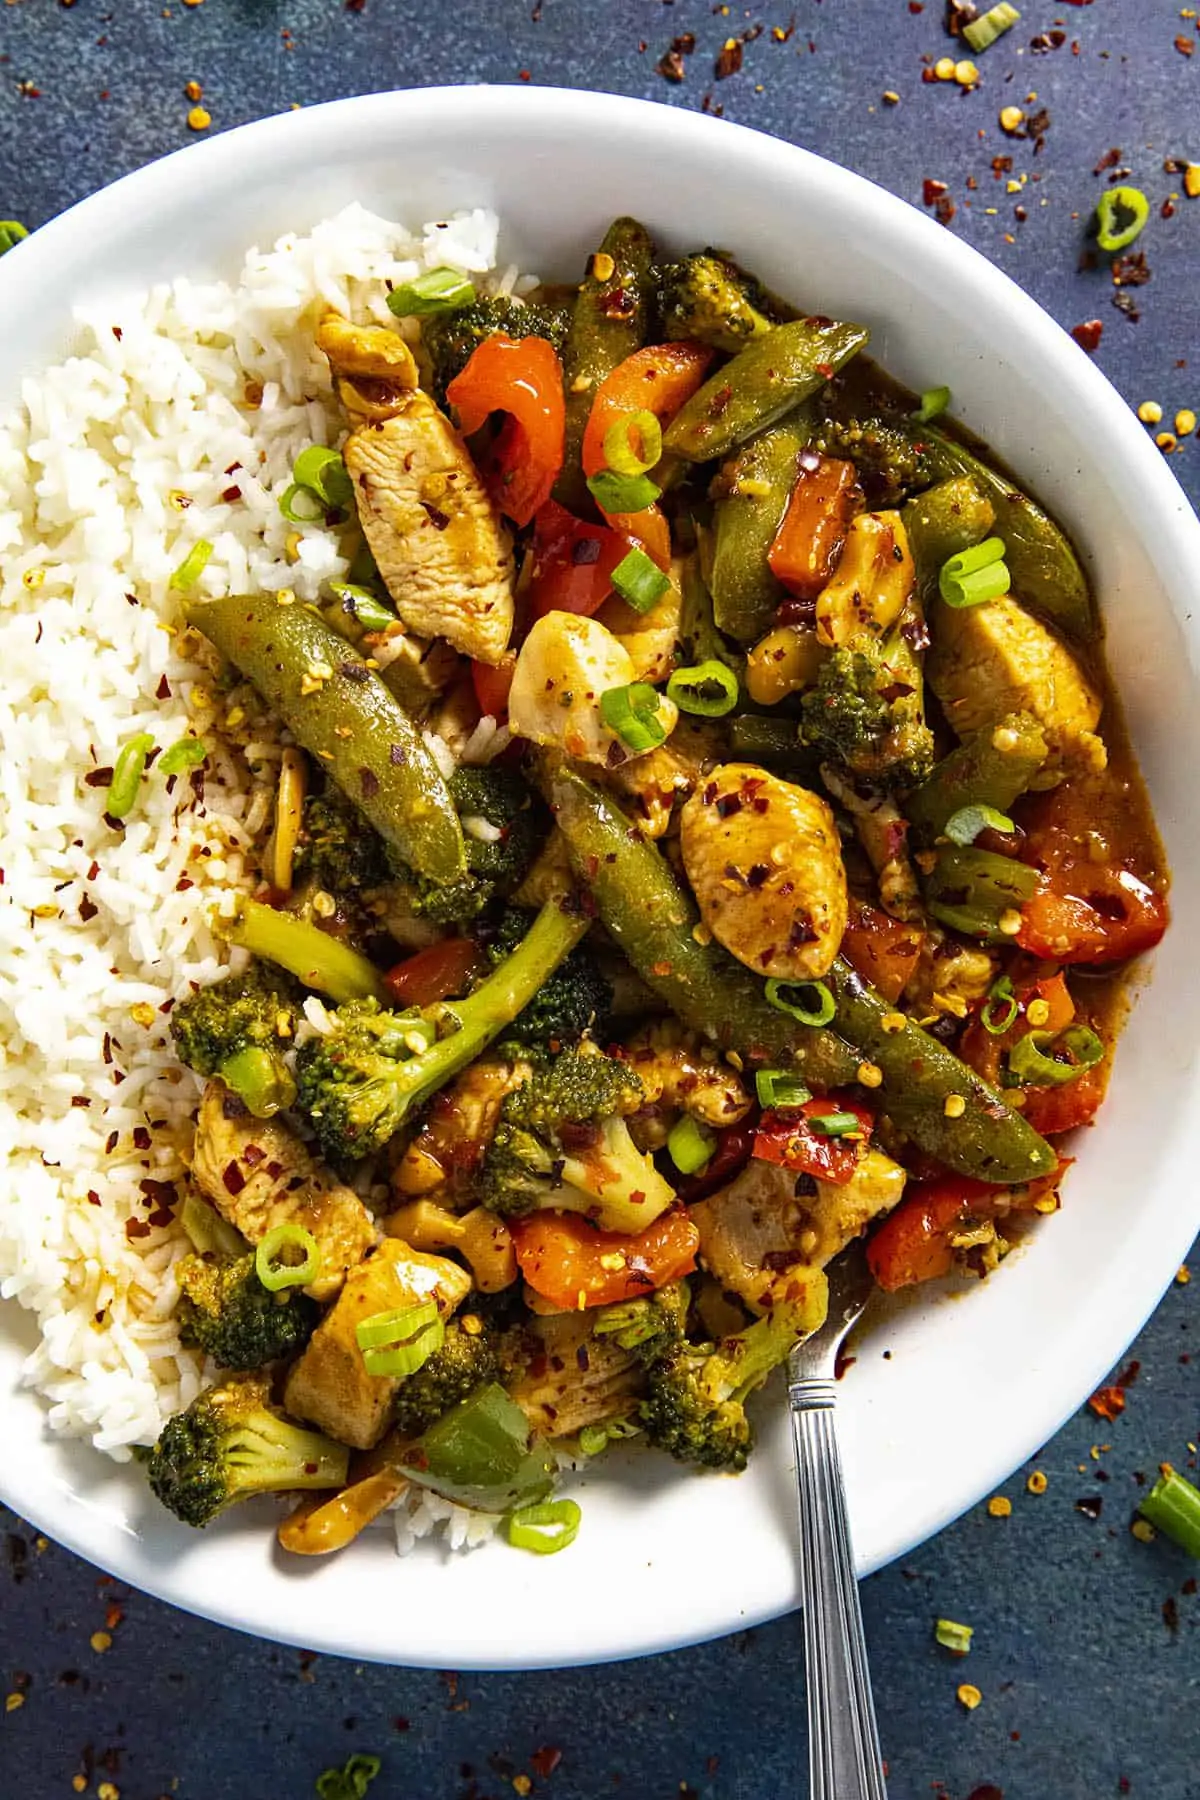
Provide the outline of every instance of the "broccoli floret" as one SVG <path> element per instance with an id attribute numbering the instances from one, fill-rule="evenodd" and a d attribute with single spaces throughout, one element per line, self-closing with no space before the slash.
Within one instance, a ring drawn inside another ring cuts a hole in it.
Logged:
<path id="1" fill-rule="evenodd" d="M 477 1318 L 480 1329 L 472 1334 L 458 1320 L 447 1325 L 442 1346 L 414 1373 L 401 1382 L 396 1392 L 393 1409 L 394 1423 L 399 1432 L 407 1437 L 420 1435 L 437 1419 L 482 1384 L 496 1380 L 499 1374 L 499 1361 L 491 1337 Z"/>
<path id="2" fill-rule="evenodd" d="M 292 1103 L 296 1087 L 283 1058 L 292 1041 L 298 1014 L 298 987 L 284 972 L 253 961 L 242 975 L 225 977 L 178 1003 L 171 1014 L 170 1027 L 180 1059 L 204 1078 L 219 1075 L 257 1117 L 268 1117 Z"/>
<path id="3" fill-rule="evenodd" d="M 446 405 L 446 387 L 460 373 L 481 341 L 498 332 L 519 340 L 533 335 L 547 338 L 561 351 L 570 321 L 570 306 L 536 302 L 525 302 L 510 296 L 477 298 L 471 305 L 448 313 L 421 319 L 421 344 L 430 365 L 432 391 L 439 405 Z"/>
<path id="4" fill-rule="evenodd" d="M 600 970 L 589 948 L 576 948 L 518 1017 L 502 1050 L 510 1043 L 523 1047 L 558 1046 L 578 1040 L 586 1030 L 602 1036 L 607 1027 L 613 999 L 613 988 Z M 508 908 L 501 917 L 488 949 L 489 959 L 496 965 L 509 955 L 528 927 L 530 914 L 516 908 Z"/>
<path id="5" fill-rule="evenodd" d="M 148 1481 L 157 1498 L 184 1523 L 202 1528 L 226 1508 L 255 1494 L 302 1489 L 338 1488 L 346 1484 L 349 1451 L 320 1434 L 295 1425 L 269 1402 L 269 1382 L 263 1377 L 241 1375 L 203 1391 L 189 1408 L 168 1420 L 146 1462 Z"/>
<path id="6" fill-rule="evenodd" d="M 825 455 L 847 459 L 855 464 L 872 508 L 896 507 L 904 498 L 929 486 L 933 477 L 924 449 L 908 425 L 869 413 L 864 417 L 826 418 L 821 425 L 814 444 Z"/>
<path id="7" fill-rule="evenodd" d="M 627 1065 L 585 1044 L 533 1067 L 527 1080 L 505 1099 L 498 1125 L 475 1179 L 481 1201 L 503 1217 L 521 1217 L 540 1209 L 579 1212 L 603 1229 L 635 1234 L 649 1226 L 674 1200 L 674 1192 L 649 1157 L 638 1149 L 621 1114 L 638 1109 L 643 1084 Z"/>
<path id="8" fill-rule="evenodd" d="M 773 328 L 773 320 L 768 316 L 769 302 L 760 284 L 723 253 L 710 248 L 685 257 L 662 268 L 659 275 L 659 304 L 667 340 L 696 340 L 733 353 Z"/>
<path id="9" fill-rule="evenodd" d="M 439 925 L 461 924 L 475 918 L 493 900 L 504 898 L 518 886 L 536 857 L 551 823 L 543 803 L 515 771 L 493 767 L 461 767 L 449 778 L 449 792 L 464 826 L 467 873 L 455 881 L 439 884 L 414 876 L 413 911 Z"/>
<path id="10" fill-rule="evenodd" d="M 329 1033 L 309 1040 L 296 1057 L 298 1104 L 312 1123 L 324 1152 L 340 1163 L 378 1151 L 428 1098 L 475 1058 L 508 1027 L 583 935 L 588 923 L 552 901 L 543 908 L 516 948 L 468 998 L 436 1008 L 437 1021 L 450 1028 L 444 1037 L 417 1011 L 398 1013 L 380 1008 L 375 1001 L 348 1002 L 336 1012 Z"/>
<path id="11" fill-rule="evenodd" d="M 667 1284 L 648 1296 L 606 1306 L 599 1310 L 593 1328 L 596 1335 L 613 1339 L 618 1346 L 634 1353 L 643 1364 L 651 1364 L 683 1339 L 690 1302 L 690 1288 L 684 1279 Z"/>
<path id="12" fill-rule="evenodd" d="M 320 1310 L 315 1302 L 293 1288 L 272 1294 L 257 1277 L 254 1252 L 228 1262 L 192 1254 L 182 1259 L 175 1270 L 181 1293 L 176 1315 L 183 1340 L 201 1349 L 221 1366 L 245 1372 L 300 1353 L 318 1322 Z"/>
<path id="13" fill-rule="evenodd" d="M 392 871 L 385 843 L 344 796 L 331 786 L 324 793 L 309 795 L 304 802 L 302 830 L 295 863 L 296 877 L 311 880 L 315 887 L 335 895 L 351 897 L 384 884 L 391 878 Z"/>
<path id="14" fill-rule="evenodd" d="M 928 776 L 934 757 L 933 736 L 924 718 L 919 667 L 912 657 L 901 674 L 893 660 L 868 638 L 834 650 L 822 664 L 815 685 L 803 696 L 801 740 L 822 757 L 855 777 L 889 788 L 904 790 Z"/>
<path id="15" fill-rule="evenodd" d="M 649 1442 L 678 1459 L 711 1468 L 735 1471 L 744 1470 L 754 1437 L 743 1407 L 747 1397 L 788 1354 L 797 1338 L 795 1323 L 782 1312 L 755 1321 L 745 1330 L 714 1345 L 694 1345 L 679 1336 L 648 1361 L 647 1390 L 637 1412 Z"/>

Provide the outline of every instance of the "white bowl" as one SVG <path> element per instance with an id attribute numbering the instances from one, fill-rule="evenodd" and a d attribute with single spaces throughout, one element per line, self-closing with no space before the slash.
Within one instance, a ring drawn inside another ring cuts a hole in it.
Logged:
<path id="1" fill-rule="evenodd" d="M 182 273 L 232 273 L 247 246 L 308 225 L 353 199 L 413 222 L 477 203 L 501 212 L 505 255 L 546 275 L 573 279 L 611 216 L 634 212 L 668 245 L 725 244 L 789 298 L 870 324 L 875 355 L 914 389 L 949 382 L 956 411 L 1022 475 L 1074 534 L 1102 599 L 1113 666 L 1174 870 L 1174 922 L 1121 1042 L 1111 1097 L 1066 1184 L 1065 1209 L 978 1291 L 901 1310 L 866 1341 L 842 1391 L 843 1442 L 858 1563 L 864 1573 L 907 1551 L 995 1487 L 1054 1432 L 1114 1363 L 1154 1306 L 1200 1227 L 1196 1096 L 1200 969 L 1190 934 L 1198 913 L 1195 783 L 1200 761 L 1199 634 L 1191 616 L 1200 531 L 1183 495 L 1121 400 L 1071 339 L 1005 277 L 939 226 L 869 183 L 797 148 L 683 111 L 576 91 L 459 88 L 354 99 L 249 125 L 140 170 L 49 225 L 0 266 L 0 402 L 14 399 L 22 373 L 62 352 L 70 338 L 70 305 Z M 117 1470 L 84 1446 L 49 1440 L 40 1403 L 17 1386 L 29 1323 L 10 1305 L 0 1315 L 0 1388 L 6 1412 L 0 1495 L 43 1530 L 130 1583 L 224 1623 L 332 1653 L 454 1668 L 559 1665 L 662 1650 L 763 1620 L 796 1604 L 792 1480 L 781 1406 L 768 1404 L 758 1455 L 742 1479 L 692 1476 L 651 1455 L 587 1478 L 582 1531 L 568 1555 L 542 1560 L 498 1546 L 450 1559 L 426 1547 L 401 1566 L 382 1533 L 333 1559 L 306 1566 L 276 1554 L 269 1513 L 249 1508 L 202 1534 L 189 1533 L 150 1503 L 136 1470 Z"/>

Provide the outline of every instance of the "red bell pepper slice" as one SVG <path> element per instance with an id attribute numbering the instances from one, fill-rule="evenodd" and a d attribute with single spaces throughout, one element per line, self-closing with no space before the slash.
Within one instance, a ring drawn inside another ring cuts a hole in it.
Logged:
<path id="1" fill-rule="evenodd" d="M 479 430 L 491 413 L 502 412 L 508 415 L 481 468 L 494 503 L 518 526 L 527 525 L 548 498 L 564 459 L 565 411 L 561 363 L 551 342 L 537 336 L 516 340 L 498 332 L 480 342 L 462 371 L 447 386 L 447 399 L 458 411 L 460 429 L 467 437 Z"/>
<path id="2" fill-rule="evenodd" d="M 530 1289 L 566 1311 L 611 1304 L 643 1296 L 694 1270 L 700 1231 L 682 1207 L 674 1207 L 636 1236 L 597 1230 L 583 1218 L 572 1213 L 542 1212 L 510 1223 L 520 1271 Z"/>
<path id="3" fill-rule="evenodd" d="M 853 1179 L 860 1156 L 873 1128 L 873 1117 L 859 1101 L 831 1094 L 823 1098 L 810 1100 L 797 1108 L 764 1111 L 759 1121 L 752 1153 L 755 1158 L 800 1171 L 825 1182 L 843 1186 Z M 859 1118 L 861 1135 L 833 1137 L 818 1130 L 812 1121 L 840 1112 L 854 1113 Z"/>
<path id="4" fill-rule="evenodd" d="M 406 1006 L 424 1006 L 466 993 L 472 977 L 484 962 L 477 944 L 469 938 L 451 938 L 429 946 L 397 964 L 385 974 L 384 981 L 392 997 Z"/>
<path id="5" fill-rule="evenodd" d="M 579 519 L 551 499 L 539 510 L 535 523 L 530 599 L 535 618 L 556 610 L 587 616 L 594 614 L 612 592 L 611 574 L 632 547 L 630 538 L 606 525 L 597 525 Z"/>

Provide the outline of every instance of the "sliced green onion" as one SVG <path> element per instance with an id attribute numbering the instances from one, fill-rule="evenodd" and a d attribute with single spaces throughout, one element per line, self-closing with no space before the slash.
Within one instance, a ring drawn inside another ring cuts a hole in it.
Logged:
<path id="1" fill-rule="evenodd" d="M 610 1441 L 621 1441 L 640 1435 L 642 1427 L 630 1418 L 609 1420 L 605 1428 Z"/>
<path id="2" fill-rule="evenodd" d="M 352 582 L 332 581 L 328 584 L 331 592 L 338 598 L 344 611 L 351 616 L 368 632 L 387 631 L 399 622 L 396 614 L 382 602 L 373 592 Z"/>
<path id="3" fill-rule="evenodd" d="M 18 221 L 12 220 L 0 221 L 0 255 L 4 254 L 29 235 L 28 229 Z"/>
<path id="4" fill-rule="evenodd" d="M 185 736 L 179 739 L 164 752 L 157 762 L 157 771 L 165 776 L 176 775 L 202 764 L 208 753 L 204 740 L 193 736 Z"/>
<path id="5" fill-rule="evenodd" d="M 587 487 L 602 510 L 608 515 L 634 513 L 647 509 L 660 497 L 661 489 L 646 475 L 623 476 L 607 468 L 588 478 Z"/>
<path id="6" fill-rule="evenodd" d="M 674 671 L 668 680 L 667 695 L 682 712 L 704 717 L 721 717 L 732 711 L 738 702 L 739 686 L 736 676 L 726 664 L 715 659 L 709 659 L 699 664 Z"/>
<path id="7" fill-rule="evenodd" d="M 403 1308 L 374 1314 L 359 1322 L 356 1327 L 356 1340 L 360 1349 L 385 1347 L 407 1340 L 440 1316 L 436 1301 L 428 1301 Z"/>
<path id="8" fill-rule="evenodd" d="M 1003 559 L 1006 547 L 1002 539 L 994 537 L 951 557 L 942 565 L 939 575 L 939 591 L 943 600 L 952 607 L 961 608 L 979 604 L 1008 592 L 1011 585 L 1010 573 Z"/>
<path id="9" fill-rule="evenodd" d="M 392 290 L 387 297 L 388 308 L 396 317 L 429 316 L 461 309 L 473 303 L 476 297 L 475 286 L 461 271 L 448 266 L 439 266 Z"/>
<path id="10" fill-rule="evenodd" d="M 863 1128 L 862 1120 L 853 1112 L 835 1111 L 824 1115 L 808 1115 L 807 1124 L 815 1131 L 822 1135 L 833 1138 L 840 1138 L 862 1133 Z"/>
<path id="11" fill-rule="evenodd" d="M 953 813 L 943 827 L 944 835 L 957 845 L 964 847 L 972 844 L 982 832 L 989 829 L 1005 834 L 1010 834 L 1016 829 L 1013 821 L 995 808 L 985 804 L 976 804 L 960 808 Z"/>
<path id="12" fill-rule="evenodd" d="M 1020 15 L 1018 9 L 1006 0 L 1001 0 L 980 17 L 964 25 L 961 30 L 961 35 L 972 51 L 978 54 L 987 49 L 1019 21 Z"/>
<path id="13" fill-rule="evenodd" d="M 946 411 L 951 402 L 951 389 L 944 385 L 922 391 L 920 405 L 913 415 L 917 422 L 922 423 L 932 422 Z"/>
<path id="14" fill-rule="evenodd" d="M 674 1126 L 669 1134 L 666 1147 L 674 1166 L 684 1175 L 694 1174 L 703 1169 L 711 1158 L 716 1146 L 716 1134 L 685 1114 Z"/>
<path id="15" fill-rule="evenodd" d="M 608 469 L 618 476 L 633 477 L 644 475 L 658 463 L 662 455 L 662 431 L 657 417 L 646 408 L 621 417 L 608 429 L 603 440 L 603 455 Z"/>
<path id="16" fill-rule="evenodd" d="M 1096 207 L 1097 228 L 1097 242 L 1101 250 L 1107 253 L 1119 252 L 1127 247 L 1140 235 L 1150 215 L 1150 201 L 1143 191 L 1131 186 L 1119 186 L 1106 190 Z"/>
<path id="17" fill-rule="evenodd" d="M 214 546 L 211 542 L 201 539 L 196 542 L 170 578 L 169 588 L 178 591 L 186 592 L 195 586 L 212 556 Z"/>
<path id="18" fill-rule="evenodd" d="M 223 1061 L 219 1071 L 222 1080 L 244 1103 L 255 1118 L 269 1118 L 292 1105 L 296 1097 L 296 1084 L 282 1061 L 261 1045 L 248 1044 Z"/>
<path id="19" fill-rule="evenodd" d="M 620 739 L 625 746 L 635 753 L 642 753 L 666 741 L 667 733 L 658 715 L 658 694 L 648 683 L 634 683 L 606 690 L 600 696 L 600 711 L 602 720 Z"/>
<path id="20" fill-rule="evenodd" d="M 389 1341 L 385 1346 L 363 1349 L 363 1362 L 368 1375 L 404 1379 L 417 1372 L 432 1355 L 443 1347 L 445 1336 L 444 1322 L 434 1306 L 434 1317 L 426 1320 L 401 1341 Z"/>
<path id="21" fill-rule="evenodd" d="M 361 1753 L 351 1756 L 342 1769 L 330 1768 L 317 1778 L 316 1786 L 317 1800 L 365 1800 L 368 1789 L 380 1772 L 382 1765 L 380 1757 Z"/>
<path id="22" fill-rule="evenodd" d="M 1139 1505 L 1138 1511 L 1192 1557 L 1200 1557 L 1200 1489 L 1172 1469 L 1167 1469 Z"/>
<path id="23" fill-rule="evenodd" d="M 991 1035 L 1002 1036 L 1012 1027 L 1020 1010 L 1011 979 L 1006 975 L 1002 975 L 995 982 L 990 990 L 980 1016 L 985 1030 Z"/>
<path id="24" fill-rule="evenodd" d="M 150 733 L 138 733 L 125 744 L 116 760 L 106 798 L 106 814 L 117 820 L 123 820 L 132 809 L 136 802 L 148 755 L 155 743 Z"/>
<path id="25" fill-rule="evenodd" d="M 767 1069 L 757 1071 L 755 1075 L 756 1094 L 759 1104 L 766 1109 L 783 1109 L 802 1105 L 811 1098 L 811 1092 L 796 1075 L 784 1070 Z"/>
<path id="26" fill-rule="evenodd" d="M 611 581 L 614 591 L 640 614 L 649 613 L 670 589 L 670 579 L 644 550 L 634 546 L 612 572 Z"/>
<path id="27" fill-rule="evenodd" d="M 293 480 L 311 491 L 329 507 L 347 507 L 353 498 L 353 487 L 344 459 L 340 453 L 325 446 L 311 445 L 298 454 L 293 467 Z"/>
<path id="28" fill-rule="evenodd" d="M 323 521 L 328 510 L 315 493 L 300 483 L 293 481 L 278 502 L 280 513 L 289 523 L 300 525 Z M 300 511 L 296 510 L 296 500 L 303 495 L 306 510 Z"/>
<path id="29" fill-rule="evenodd" d="M 1032 1030 L 1021 1038 L 1008 1054 L 1008 1069 L 1021 1085 L 1066 1085 L 1103 1060 L 1104 1046 L 1097 1034 L 1087 1025 L 1071 1025 L 1057 1036 L 1045 1031 Z M 1045 1052 L 1050 1045 L 1059 1046 L 1068 1052 L 1073 1060 L 1064 1062 Z"/>
<path id="30" fill-rule="evenodd" d="M 610 1440 L 608 1428 L 601 1424 L 590 1424 L 581 1429 L 578 1435 L 579 1449 L 584 1456 L 592 1457 L 601 1454 L 607 1447 Z"/>
<path id="31" fill-rule="evenodd" d="M 829 1024 L 835 1016 L 836 1002 L 828 986 L 822 981 L 787 981 L 773 977 L 765 983 L 765 996 L 769 1004 L 811 1027 L 818 1028 Z M 802 997 L 797 1000 L 788 1000 L 788 991 Z M 805 995 L 811 996 L 811 1004 L 804 999 Z"/>
<path id="32" fill-rule="evenodd" d="M 510 1545 L 540 1554 L 553 1554 L 569 1546 L 577 1538 L 582 1511 L 574 1500 L 563 1499 L 524 1507 L 509 1514 L 506 1524 L 507 1537 Z"/>
<path id="33" fill-rule="evenodd" d="M 255 1254 L 256 1273 L 262 1286 L 271 1292 L 311 1283 L 317 1276 L 321 1263 L 320 1248 L 314 1236 L 304 1228 L 292 1222 L 285 1222 L 270 1229 L 258 1244 Z M 302 1251 L 302 1259 L 297 1262 L 280 1262 L 276 1259 L 285 1248 Z"/>
<path id="34" fill-rule="evenodd" d="M 947 1619 L 938 1618 L 935 1622 L 935 1639 L 939 1645 L 961 1656 L 969 1653 L 973 1636 L 973 1628 Z"/>

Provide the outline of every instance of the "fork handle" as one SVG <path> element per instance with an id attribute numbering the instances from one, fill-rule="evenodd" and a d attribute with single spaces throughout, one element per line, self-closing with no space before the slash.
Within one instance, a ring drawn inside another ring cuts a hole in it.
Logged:
<path id="1" fill-rule="evenodd" d="M 832 1380 L 798 1380 L 788 1385 L 799 1492 L 801 1591 L 806 1658 L 811 1800 L 887 1800 L 870 1684 L 865 1641 L 852 1553 L 834 1414 L 835 1392 Z"/>

